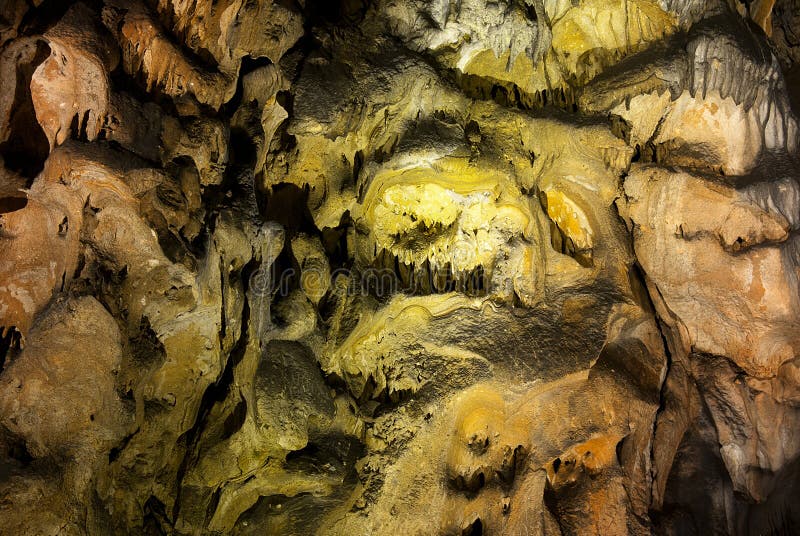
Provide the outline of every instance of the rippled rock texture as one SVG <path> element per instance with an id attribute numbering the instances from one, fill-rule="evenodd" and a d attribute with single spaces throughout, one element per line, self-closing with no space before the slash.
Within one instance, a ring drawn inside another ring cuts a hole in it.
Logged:
<path id="1" fill-rule="evenodd" d="M 800 12 L 792 2 L 720 0 L 218 0 L 7 0 L 0 9 L 0 535 L 322 535 L 791 534 L 800 531 L 800 186 L 797 119 L 792 109 L 800 55 Z"/>

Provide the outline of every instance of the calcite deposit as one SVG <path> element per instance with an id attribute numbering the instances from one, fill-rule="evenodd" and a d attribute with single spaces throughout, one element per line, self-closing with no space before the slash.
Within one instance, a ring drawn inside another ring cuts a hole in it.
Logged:
<path id="1" fill-rule="evenodd" d="M 579 535 L 794 534 L 800 532 L 800 180 L 797 109 L 800 99 L 800 7 L 787 0 L 85 0 L 77 2 L 7 0 L 0 3 L 0 535 Z"/>

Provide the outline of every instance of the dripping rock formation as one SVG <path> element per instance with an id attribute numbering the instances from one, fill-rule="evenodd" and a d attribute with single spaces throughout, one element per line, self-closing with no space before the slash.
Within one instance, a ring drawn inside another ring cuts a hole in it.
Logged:
<path id="1" fill-rule="evenodd" d="M 578 535 L 797 534 L 800 530 L 800 183 L 798 117 L 800 98 L 800 6 L 790 0 L 3 0 L 0 4 L 0 535 Z"/>

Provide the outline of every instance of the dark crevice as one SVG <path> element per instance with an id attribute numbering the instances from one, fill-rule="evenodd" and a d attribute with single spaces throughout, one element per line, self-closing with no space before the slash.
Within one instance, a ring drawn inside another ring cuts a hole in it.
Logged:
<path id="1" fill-rule="evenodd" d="M 321 241 L 330 265 L 332 271 L 341 268 L 348 268 L 352 265 L 353 259 L 353 252 L 348 250 L 348 234 L 351 230 L 354 224 L 350 215 L 349 210 L 342 215 L 340 219 L 339 225 L 333 228 L 324 228 L 321 232 Z"/>
<path id="2" fill-rule="evenodd" d="M 658 402 L 658 408 L 653 419 L 652 432 L 652 437 L 655 438 L 658 430 L 660 416 L 663 414 L 667 407 L 668 387 L 668 382 L 672 369 L 673 359 L 668 340 L 664 330 L 670 329 L 662 323 L 661 319 L 657 318 L 656 322 L 662 341 L 666 360 L 662 383 L 659 391 Z M 652 481 L 656 482 L 656 476 L 655 471 L 657 467 L 655 455 L 655 451 L 656 445 L 653 443 L 650 448 L 651 474 Z"/>
<path id="3" fill-rule="evenodd" d="M 363 444 L 354 437 L 335 434 L 328 434 L 315 437 L 302 449 L 291 452 L 286 456 L 285 469 L 292 471 L 315 473 L 330 473 L 345 474 L 348 482 L 354 483 L 357 479 L 357 475 L 354 469 L 357 461 L 364 455 L 365 451 Z"/>
<path id="4" fill-rule="evenodd" d="M 265 219 L 279 224 L 287 231 L 287 239 L 298 233 L 303 233 L 314 235 L 319 233 L 308 205 L 309 190 L 290 183 L 280 183 L 273 186 L 270 191 L 265 194 Z"/>
<path id="5" fill-rule="evenodd" d="M 462 530 L 462 536 L 483 536 L 484 532 L 483 524 L 480 518 L 477 518 L 470 524 Z"/>
<path id="6" fill-rule="evenodd" d="M 126 447 L 130 441 L 136 434 L 138 432 L 138 428 L 137 430 L 131 433 L 126 435 L 120 442 L 117 446 L 113 447 L 109 452 L 109 465 L 116 461 L 121 453 Z"/>
<path id="7" fill-rule="evenodd" d="M 21 338 L 21 334 L 14 326 L 8 327 L 4 327 L 0 326 L 0 373 L 4 370 L 6 363 L 11 361 L 16 353 L 20 350 Z"/>
<path id="8" fill-rule="evenodd" d="M 184 446 L 186 450 L 177 474 L 178 490 L 173 510 L 173 518 L 177 519 L 181 505 L 181 496 L 183 488 L 183 481 L 190 468 L 195 466 L 201 457 L 200 445 L 204 435 L 209 429 L 209 419 L 212 412 L 215 407 L 226 402 L 234 391 L 234 369 L 244 356 L 249 342 L 248 329 L 250 314 L 250 306 L 249 301 L 245 301 L 242 312 L 242 333 L 229 355 L 222 372 L 217 380 L 209 386 L 203 394 L 193 426 L 178 439 L 178 443 Z M 241 427 L 246 416 L 246 403 L 241 399 L 233 408 L 223 424 L 223 434 L 232 434 Z M 259 262 L 252 260 L 242 269 L 242 280 L 247 281 L 255 270 L 260 266 Z"/>
<path id="9" fill-rule="evenodd" d="M 335 30 L 355 26 L 363 20 L 366 13 L 371 4 L 371 0 L 307 0 L 305 3 L 305 8 L 304 12 L 307 28 L 322 27 L 329 27 Z"/>
<path id="10" fill-rule="evenodd" d="M 49 142 L 36 117 L 35 111 L 30 90 L 31 79 L 34 71 L 50 54 L 50 49 L 43 41 L 39 41 L 36 46 L 36 50 L 31 61 L 18 64 L 16 68 L 16 87 L 14 91 L 14 101 L 8 125 L 9 130 L 7 140 L 0 144 L 0 156 L 3 160 L 6 168 L 20 174 L 24 177 L 31 179 L 40 173 L 49 154 Z"/>
<path id="11" fill-rule="evenodd" d="M 240 64 L 236 90 L 232 98 L 224 103 L 220 111 L 221 115 L 226 116 L 232 116 L 240 106 L 242 102 L 244 90 L 243 83 L 244 77 L 248 74 L 262 68 L 273 64 L 267 57 L 253 58 L 249 56 L 242 57 L 241 64 Z"/>
<path id="12" fill-rule="evenodd" d="M 131 349 L 130 353 L 133 367 L 139 370 L 144 370 L 153 369 L 163 364 L 166 359 L 166 350 L 155 331 L 153 330 L 147 317 L 142 317 L 139 328 L 135 334 L 130 338 L 129 345 Z"/>
<path id="13" fill-rule="evenodd" d="M 619 466 L 623 467 L 623 453 L 626 441 L 629 436 L 625 436 L 618 441 L 615 447 L 615 451 L 616 461 Z"/>
<path id="14" fill-rule="evenodd" d="M 243 397 L 234 408 L 225 420 L 223 424 L 223 433 L 222 440 L 227 439 L 240 430 L 246 420 L 247 412 L 247 402 Z"/>
<path id="15" fill-rule="evenodd" d="M 355 153 L 353 161 L 352 184 L 358 184 L 358 179 L 359 175 L 364 163 L 364 154 L 363 150 L 359 150 Z"/>
<path id="16" fill-rule="evenodd" d="M 174 533 L 173 523 L 167 515 L 164 503 L 154 496 L 150 496 L 144 506 L 143 529 L 145 534 L 152 535 L 166 536 Z"/>
<path id="17" fill-rule="evenodd" d="M 62 0 L 45 0 L 36 5 L 25 14 L 20 25 L 20 35 L 34 35 L 41 34 L 61 20 L 66 12 L 74 2 L 65 2 Z M 83 3 L 97 12 L 103 7 L 102 0 L 82 0 Z M 30 0 L 28 0 L 28 4 L 36 4 Z"/>
<path id="18" fill-rule="evenodd" d="M 206 519 L 209 520 L 213 518 L 213 516 L 217 509 L 222 495 L 222 488 L 216 488 L 212 494 L 205 512 Z"/>
<path id="19" fill-rule="evenodd" d="M 28 201 L 27 197 L 22 196 L 18 197 L 4 197 L 0 198 L 0 214 L 4 214 L 17 211 L 22 209 L 26 207 Z"/>
<path id="20" fill-rule="evenodd" d="M 119 66 L 109 73 L 110 87 L 114 90 L 123 92 L 142 105 L 143 110 L 146 104 L 151 103 L 157 105 L 163 114 L 174 117 L 180 117 L 172 99 L 158 93 L 150 93 L 146 91 L 144 85 L 137 84 L 134 78 L 125 72 L 121 61 Z"/>
<path id="21" fill-rule="evenodd" d="M 630 123 L 620 116 L 615 114 L 610 115 L 611 132 L 617 137 L 623 140 L 626 144 L 630 145 L 630 134 L 632 127 Z"/>
<path id="22" fill-rule="evenodd" d="M 23 467 L 29 466 L 34 460 L 23 438 L 13 433 L 7 428 L 0 423 L 0 461 L 0 482 L 4 482 L 5 471 L 10 470 L 12 464 L 8 464 L 3 458 L 14 461 Z"/>

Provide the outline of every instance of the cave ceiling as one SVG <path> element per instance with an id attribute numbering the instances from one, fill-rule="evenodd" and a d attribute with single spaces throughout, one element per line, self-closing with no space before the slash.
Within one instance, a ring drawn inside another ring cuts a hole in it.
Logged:
<path id="1" fill-rule="evenodd" d="M 5 0 L 0 3 L 0 535 L 387 535 L 794 534 L 800 527 L 800 188 L 797 110 L 800 89 L 800 7 L 783 0 L 99 0 Z"/>

